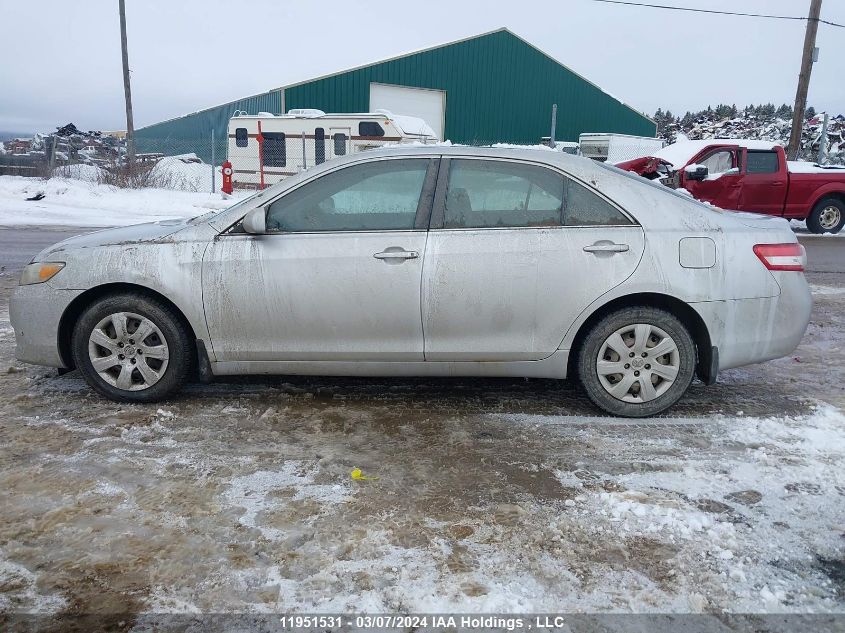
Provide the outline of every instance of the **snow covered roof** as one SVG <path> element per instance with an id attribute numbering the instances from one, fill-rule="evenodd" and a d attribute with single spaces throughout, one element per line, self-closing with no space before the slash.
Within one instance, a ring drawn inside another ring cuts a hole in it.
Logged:
<path id="1" fill-rule="evenodd" d="M 391 112 L 383 110 L 377 110 L 377 112 L 384 114 L 391 120 L 407 135 L 436 137 L 436 133 L 423 119 L 412 116 L 395 114 Z"/>
<path id="2" fill-rule="evenodd" d="M 668 161 L 675 169 L 679 169 L 688 163 L 690 159 L 703 149 L 712 145 L 731 145 L 758 150 L 770 150 L 780 145 L 780 142 L 748 139 L 701 139 L 703 140 L 683 141 L 666 146 L 650 155 Z"/>

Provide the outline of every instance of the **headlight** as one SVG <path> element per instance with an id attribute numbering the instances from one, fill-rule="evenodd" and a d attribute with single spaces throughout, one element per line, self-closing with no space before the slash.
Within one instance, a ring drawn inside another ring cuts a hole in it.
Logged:
<path id="1" fill-rule="evenodd" d="M 27 265 L 23 270 L 20 280 L 19 285 L 28 285 L 42 283 L 47 281 L 53 277 L 65 267 L 65 262 L 38 262 Z"/>

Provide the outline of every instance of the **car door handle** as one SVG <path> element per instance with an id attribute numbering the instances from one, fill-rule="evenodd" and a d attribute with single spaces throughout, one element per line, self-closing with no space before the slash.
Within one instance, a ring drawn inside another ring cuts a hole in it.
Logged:
<path id="1" fill-rule="evenodd" d="M 397 251 L 386 251 L 375 253 L 372 257 L 383 260 L 386 259 L 401 259 L 405 260 L 410 259 L 414 259 L 419 257 L 419 253 L 415 251 L 395 250 Z"/>
<path id="2" fill-rule="evenodd" d="M 597 243 L 583 248 L 584 252 L 601 253 L 627 252 L 629 249 L 629 245 L 625 244 L 607 243 Z"/>

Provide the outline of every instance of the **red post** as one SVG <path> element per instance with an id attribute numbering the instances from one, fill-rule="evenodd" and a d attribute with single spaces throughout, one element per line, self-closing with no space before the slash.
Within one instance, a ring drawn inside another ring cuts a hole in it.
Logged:
<path id="1" fill-rule="evenodd" d="M 223 180 L 222 191 L 227 194 L 232 194 L 233 190 L 233 186 L 232 175 L 233 174 L 232 165 L 230 161 L 226 160 L 222 166 L 222 172 Z"/>
<path id="2" fill-rule="evenodd" d="M 264 167 L 263 144 L 264 139 L 262 133 L 261 125 L 261 121 L 259 120 L 257 121 L 258 129 L 258 133 L 257 138 L 259 154 L 259 165 L 260 187 L 261 191 L 265 188 L 264 173 Z"/>

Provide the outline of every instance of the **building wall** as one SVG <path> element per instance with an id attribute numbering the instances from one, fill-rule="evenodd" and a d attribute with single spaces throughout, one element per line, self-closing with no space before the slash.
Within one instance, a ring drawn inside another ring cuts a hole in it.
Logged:
<path id="1" fill-rule="evenodd" d="M 294 108 L 316 108 L 329 112 L 368 112 L 370 82 L 446 90 L 445 138 L 458 143 L 481 144 L 497 142 L 534 143 L 549 135 L 552 103 L 557 103 L 556 139 L 575 142 L 581 132 L 609 132 L 649 136 L 656 135 L 656 123 L 620 102 L 507 30 L 500 30 L 488 34 L 296 85 L 245 98 L 136 130 L 137 152 L 162 152 L 170 155 L 195 152 L 207 163 L 211 158 L 211 129 L 215 129 L 215 152 L 219 163 L 225 155 L 228 120 L 235 110 L 244 110 L 252 114 L 262 111 L 278 113 Z"/>
<path id="2" fill-rule="evenodd" d="M 537 143 L 542 136 L 549 136 L 552 104 L 558 103 L 556 139 L 575 142 L 580 132 L 611 132 L 649 136 L 655 136 L 656 126 L 654 122 L 604 92 L 510 32 L 502 29 L 486 35 L 283 89 L 285 108 L 317 108 L 329 112 L 369 112 L 369 85 L 373 82 L 446 90 L 445 138 L 460 143 L 489 143 L 494 142 Z"/>
<path id="3" fill-rule="evenodd" d="M 215 145 L 215 155 L 217 162 L 222 162 L 226 156 L 227 146 L 226 138 L 228 129 L 228 122 L 235 110 L 244 110 L 252 114 L 265 111 L 277 114 L 283 112 L 282 91 L 278 89 L 249 97 L 141 128 L 136 131 L 136 153 L 161 152 L 172 155 L 194 152 L 206 162 L 211 162 L 211 130 L 214 129 Z"/>

